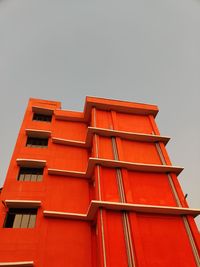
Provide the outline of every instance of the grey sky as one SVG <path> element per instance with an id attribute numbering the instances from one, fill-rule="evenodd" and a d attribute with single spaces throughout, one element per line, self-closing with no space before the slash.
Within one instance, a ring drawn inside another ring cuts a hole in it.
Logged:
<path id="1" fill-rule="evenodd" d="M 194 0 L 123 0 L 72 0 L 0 0 L 0 104 L 1 118 L 0 141 L 0 181 L 3 182 L 26 106 L 29 97 L 41 98 L 61 101 L 63 108 L 68 109 L 82 110 L 85 96 L 89 95 L 156 104 L 161 108 L 156 120 L 162 135 L 170 135 L 172 139 L 167 148 L 174 165 L 180 165 L 185 167 L 184 172 L 178 177 L 185 193 L 188 193 L 188 201 L 191 207 L 200 207 L 200 181 L 198 168 L 200 164 L 200 140 L 199 136 L 200 128 L 199 116 L 200 76 L 200 1 Z"/>

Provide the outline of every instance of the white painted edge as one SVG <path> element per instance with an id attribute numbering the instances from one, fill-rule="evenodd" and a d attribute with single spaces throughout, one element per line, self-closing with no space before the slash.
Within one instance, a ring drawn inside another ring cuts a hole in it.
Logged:
<path id="1" fill-rule="evenodd" d="M 34 266 L 34 262 L 32 261 L 20 261 L 18 262 L 0 262 L 0 266 L 3 266 L 1 267 L 6 266 L 4 267 L 8 266 L 13 267 L 17 266 L 15 267 L 20 266 L 28 267 L 30 266 Z"/>
<path id="2" fill-rule="evenodd" d="M 7 199 L 3 201 L 9 209 L 10 208 L 37 208 L 41 206 L 41 201 L 35 200 L 13 200 Z"/>
<path id="3" fill-rule="evenodd" d="M 16 161 L 18 166 L 25 167 L 42 167 L 46 166 L 46 160 L 32 159 L 21 158 L 17 158 Z"/>
<path id="4" fill-rule="evenodd" d="M 97 158 L 90 157 L 89 160 L 88 169 L 87 167 L 86 175 L 90 176 L 93 171 L 93 165 L 94 165 L 98 164 L 106 167 L 115 168 L 126 168 L 127 170 L 134 171 L 149 172 L 168 173 L 175 173 L 178 175 L 184 168 L 182 167 L 170 165 L 149 164 L 143 163 L 128 162 L 124 161 L 114 160 L 109 159 Z"/>
<path id="5" fill-rule="evenodd" d="M 49 217 L 60 218 L 60 217 L 69 219 L 73 219 L 75 217 L 78 219 L 83 220 L 87 220 L 87 216 L 86 214 L 72 213 L 64 212 L 60 212 L 54 211 L 44 210 L 43 213 L 45 217 Z"/>
<path id="6" fill-rule="evenodd" d="M 132 132 L 117 130 L 113 129 L 109 129 L 97 127 L 93 127 L 89 126 L 88 129 L 88 134 L 92 133 L 96 133 L 103 136 L 111 136 L 120 137 L 123 139 L 125 139 L 134 141 L 149 142 L 153 142 L 151 143 L 158 142 L 164 142 L 164 144 L 168 144 L 167 143 L 170 139 L 170 137 L 166 136 L 156 135 L 144 133 Z"/>
<path id="7" fill-rule="evenodd" d="M 80 147 L 85 147 L 86 145 L 86 143 L 82 141 L 78 141 L 74 140 L 65 139 L 54 137 L 52 137 L 52 142 L 58 144 L 68 145 Z"/>
<path id="8" fill-rule="evenodd" d="M 170 139 L 170 137 L 158 135 L 147 134 L 143 133 L 129 132 L 116 130 L 103 128 L 93 127 L 89 126 L 87 132 L 86 141 L 82 141 L 67 139 L 55 137 L 52 138 L 53 143 L 61 144 L 65 145 L 78 146 L 87 148 L 90 147 L 91 143 L 92 134 L 96 133 L 102 136 L 109 137 L 113 135 L 117 137 L 121 137 L 123 139 L 132 141 L 145 142 L 149 142 L 153 143 L 158 142 L 162 142 L 166 145 Z"/>
<path id="9" fill-rule="evenodd" d="M 27 135 L 31 137 L 50 137 L 51 135 L 51 131 L 42 130 L 36 129 L 32 129 L 26 128 L 28 129 L 25 129 Z"/>
<path id="10" fill-rule="evenodd" d="M 85 172 L 81 172 L 68 170 L 56 169 L 52 168 L 48 168 L 48 174 L 51 175 L 69 176 L 83 178 L 85 178 L 86 174 Z"/>
<path id="11" fill-rule="evenodd" d="M 65 212 L 53 211 L 47 210 L 43 211 L 44 216 L 48 217 L 57 218 L 68 219 L 85 220 L 89 221 L 94 219 L 96 213 L 99 208 L 103 208 L 108 210 L 121 211 L 130 211 L 138 213 L 153 214 L 177 216 L 190 215 L 195 217 L 199 215 L 200 214 L 200 210 L 198 209 L 183 208 L 179 207 L 169 206 L 145 205 L 141 204 L 126 203 L 116 202 L 100 201 L 92 200 L 89 206 L 88 210 L 86 214 L 74 213 Z"/>
<path id="12" fill-rule="evenodd" d="M 130 171 L 150 172 L 163 173 L 175 173 L 176 175 L 180 174 L 180 173 L 183 169 L 182 167 L 169 165 L 148 164 L 140 163 L 129 162 L 114 160 L 99 158 L 94 158 L 90 157 L 88 163 L 87 171 L 85 172 L 80 172 L 76 171 L 57 169 L 48 168 L 48 174 L 55 175 L 67 176 L 78 177 L 88 179 L 92 178 L 92 174 L 94 170 L 94 166 L 98 164 L 99 165 L 110 168 L 125 168 Z"/>

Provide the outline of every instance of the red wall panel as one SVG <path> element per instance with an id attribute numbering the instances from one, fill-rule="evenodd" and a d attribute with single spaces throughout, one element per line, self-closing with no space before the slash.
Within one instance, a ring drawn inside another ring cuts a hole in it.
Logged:
<path id="1" fill-rule="evenodd" d="M 99 154 L 100 159 L 101 158 L 110 159 L 114 159 L 113 155 L 112 148 L 111 138 L 100 136 L 99 137 L 99 147 L 98 145 L 99 151 L 98 150 Z"/>
<path id="2" fill-rule="evenodd" d="M 48 182 L 45 189 L 48 194 L 49 197 L 45 199 L 44 203 L 45 207 L 45 209 L 49 210 L 53 210 L 67 212 L 82 213 L 86 213 L 90 202 L 89 195 L 89 184 L 87 180 L 74 178 L 70 177 L 57 176 L 53 176 L 49 175 L 48 177 L 47 175 Z"/>
<path id="3" fill-rule="evenodd" d="M 119 195 L 118 191 L 116 174 L 116 170 L 108 168 L 101 167 L 100 176 L 101 182 L 101 186 L 102 200 L 107 201 L 114 201 L 118 202 L 119 200 Z"/>
<path id="4" fill-rule="evenodd" d="M 112 129 L 112 123 L 111 116 L 110 112 L 101 110 L 96 110 L 96 127 L 103 128 Z"/>
<path id="5" fill-rule="evenodd" d="M 107 252 L 107 256 L 108 266 L 111 267 L 121 266 L 125 267 L 128 266 L 127 261 L 126 247 L 125 242 L 123 229 L 122 214 L 118 213 L 119 212 L 106 211 L 106 216 L 105 221 L 106 219 L 105 230 L 105 236 Z"/>
<path id="6" fill-rule="evenodd" d="M 75 140 L 85 141 L 87 129 L 87 125 L 84 123 L 67 121 L 57 120 L 55 122 L 56 124 L 52 132 L 53 137 L 62 138 L 64 139 Z"/>
<path id="7" fill-rule="evenodd" d="M 67 267 L 65 266 L 73 267 L 92 266 L 91 247 L 91 230 L 89 222 L 81 222 L 70 220 L 48 219 L 47 225 L 46 236 L 44 251 L 44 267 L 48 267 L 50 265 L 53 267 Z"/>
<path id="8" fill-rule="evenodd" d="M 154 143 L 140 142 L 124 140 L 122 140 L 123 157 L 125 158 L 121 159 L 122 160 L 132 162 L 140 163 L 144 163 L 161 164 L 160 156 L 159 155 L 157 151 L 156 147 Z"/>
<path id="9" fill-rule="evenodd" d="M 148 116 L 142 115 L 129 114 L 121 113 L 117 113 L 118 130 L 130 132 L 146 133 L 151 134 L 152 132 L 152 127 Z"/>
<path id="10" fill-rule="evenodd" d="M 1 255 L 0 262 L 21 261 L 34 261 L 36 266 L 42 266 L 46 267 L 50 266 L 55 267 L 59 266 L 62 267 L 68 266 L 75 267 L 80 267 L 84 266 L 93 267 L 91 261 L 92 261 L 91 252 L 91 233 L 90 224 L 87 222 L 82 222 L 71 220 L 65 220 L 45 218 L 43 216 L 41 208 L 40 208 L 37 215 L 36 226 L 32 229 L 23 229 L 1 228 L 0 230 L 1 240 L 0 238 Z"/>
<path id="11" fill-rule="evenodd" d="M 127 188 L 125 183 L 125 192 L 130 191 L 131 189 L 132 196 L 132 200 L 131 202 L 135 203 L 152 205 L 171 206 L 176 206 L 176 202 L 174 198 L 172 190 L 170 185 L 169 182 L 167 174 L 158 173 L 138 172 L 128 172 L 128 175 L 129 183 Z"/>
<path id="12" fill-rule="evenodd" d="M 48 166 L 49 168 L 64 169 L 75 171 L 85 171 L 87 167 L 88 163 L 88 153 L 87 149 L 86 149 L 70 146 L 65 145 L 65 146 L 57 144 L 52 144 L 51 150 L 49 147 L 49 153 Z"/>
<path id="13" fill-rule="evenodd" d="M 195 261 L 186 231 L 183 222 L 182 218 L 177 216 L 142 215 L 137 215 L 139 229 L 139 233 L 143 249 L 143 255 L 137 255 L 140 257 L 144 257 L 148 267 L 165 267 L 169 266 L 178 267 L 196 267 Z M 133 236 L 134 234 L 134 229 L 132 228 Z M 130 216 L 131 220 L 132 220 L 131 214 Z M 140 267 L 140 264 L 137 265 Z"/>

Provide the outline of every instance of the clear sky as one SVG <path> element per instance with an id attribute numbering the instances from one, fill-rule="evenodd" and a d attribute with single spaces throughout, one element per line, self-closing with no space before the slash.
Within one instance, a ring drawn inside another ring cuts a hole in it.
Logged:
<path id="1" fill-rule="evenodd" d="M 167 146 L 168 151 L 174 165 L 184 166 L 185 169 L 179 177 L 184 193 L 188 193 L 188 201 L 191 207 L 200 208 L 200 177 L 198 168 L 200 164 L 200 107 L 199 103 L 200 95 L 200 1 L 194 0 L 99 0 L 0 0 L 0 112 L 1 116 L 0 139 L 0 182 L 3 183 L 19 129 L 29 97 L 41 98 L 61 101 L 64 109 L 82 110 L 86 95 L 157 104 L 160 109 L 157 122 L 162 135 L 168 135 L 173 138 Z"/>

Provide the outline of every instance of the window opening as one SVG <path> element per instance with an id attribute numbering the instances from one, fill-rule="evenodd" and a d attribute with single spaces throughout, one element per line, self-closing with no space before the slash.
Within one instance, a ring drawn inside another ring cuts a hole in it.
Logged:
<path id="1" fill-rule="evenodd" d="M 48 145 L 48 138 L 40 138 L 32 137 L 28 137 L 27 140 L 26 146 L 29 147 L 36 147 L 40 148 L 47 147 Z"/>
<path id="2" fill-rule="evenodd" d="M 50 122 L 51 122 L 52 119 L 52 115 L 48 115 L 44 114 L 34 113 L 33 116 L 33 120 L 35 121 Z"/>
<path id="3" fill-rule="evenodd" d="M 4 226 L 4 228 L 34 228 L 35 226 L 36 221 L 37 209 L 30 209 L 26 208 L 22 209 L 14 208 L 10 208 L 7 214 Z"/>
<path id="4" fill-rule="evenodd" d="M 24 167 L 20 167 L 19 175 L 18 176 L 17 180 L 20 181 L 25 181 L 38 182 L 42 181 L 43 177 L 43 168 L 34 168 Z"/>

